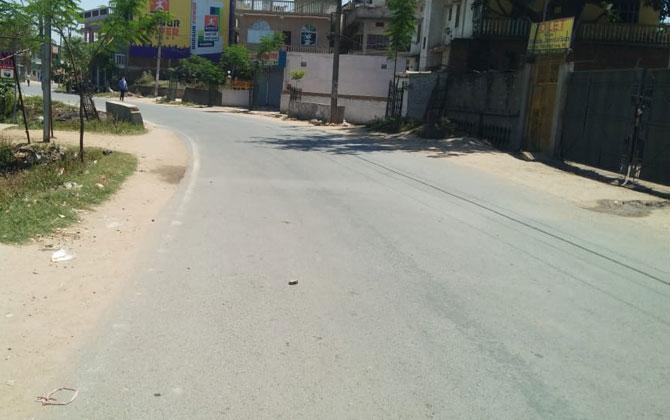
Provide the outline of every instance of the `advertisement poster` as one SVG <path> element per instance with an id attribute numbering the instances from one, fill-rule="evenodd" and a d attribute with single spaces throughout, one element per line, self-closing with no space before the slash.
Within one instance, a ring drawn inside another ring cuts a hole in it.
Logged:
<path id="1" fill-rule="evenodd" d="M 148 2 L 149 12 L 162 11 L 169 12 L 173 19 L 168 21 L 163 28 L 163 43 L 165 47 L 186 48 L 190 47 L 190 32 L 189 28 L 190 18 L 190 2 L 181 0 L 151 0 Z M 155 45 L 155 41 L 151 43 Z"/>
<path id="2" fill-rule="evenodd" d="M 528 49 L 529 52 L 538 54 L 562 51 L 568 49 L 570 46 L 574 23 L 574 18 L 567 18 L 551 20 L 538 23 L 532 23 L 530 31 Z"/>
<path id="3" fill-rule="evenodd" d="M 227 11 L 221 1 L 211 0 L 193 0 L 191 6 L 191 53 L 196 55 L 213 54 L 218 54 L 222 52 L 224 43 L 224 29 L 221 24 L 227 20 Z"/>

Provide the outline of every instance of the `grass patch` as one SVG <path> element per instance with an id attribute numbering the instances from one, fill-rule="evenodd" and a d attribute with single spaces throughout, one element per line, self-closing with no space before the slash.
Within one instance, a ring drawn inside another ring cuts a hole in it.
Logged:
<path id="1" fill-rule="evenodd" d="M 369 130 L 379 132 L 390 134 L 404 132 L 412 130 L 420 126 L 421 122 L 412 119 L 397 117 L 399 118 L 393 118 L 389 117 L 389 118 L 378 119 L 370 123 L 366 126 Z"/>
<path id="2" fill-rule="evenodd" d="M 82 164 L 77 157 L 75 149 L 64 149 L 65 153 L 60 160 L 33 166 L 28 169 L 18 171 L 0 172 L 0 243 L 21 243 L 35 236 L 51 233 L 56 229 L 72 224 L 78 220 L 76 210 L 89 208 L 106 200 L 116 191 L 127 177 L 135 171 L 138 161 L 133 155 L 119 152 L 104 154 L 102 149 L 86 148 L 86 161 Z M 66 188 L 66 183 L 72 183 L 70 189 Z"/>

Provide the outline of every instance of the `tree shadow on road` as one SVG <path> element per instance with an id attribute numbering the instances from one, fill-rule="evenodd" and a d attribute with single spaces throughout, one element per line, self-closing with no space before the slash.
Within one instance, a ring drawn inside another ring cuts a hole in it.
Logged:
<path id="1" fill-rule="evenodd" d="M 468 137 L 457 137 L 446 139 L 424 139 L 414 135 L 403 135 L 387 136 L 371 133 L 347 133 L 343 134 L 335 133 L 312 134 L 306 135 L 302 132 L 298 135 L 284 135 L 273 137 L 252 137 L 252 141 L 256 144 L 272 146 L 282 150 L 292 150 L 308 152 L 322 152 L 334 154 L 355 154 L 375 152 L 393 152 L 397 151 L 410 152 L 428 152 L 429 156 L 435 158 L 452 157 L 476 153 L 500 153 L 485 141 Z"/>

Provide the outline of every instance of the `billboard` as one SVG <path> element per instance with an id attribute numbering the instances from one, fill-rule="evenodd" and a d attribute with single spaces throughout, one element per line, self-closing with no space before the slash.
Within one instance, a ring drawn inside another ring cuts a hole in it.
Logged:
<path id="1" fill-rule="evenodd" d="M 190 44 L 189 34 L 190 35 L 190 0 L 150 0 L 148 3 L 148 10 L 150 13 L 156 11 L 162 11 L 169 12 L 172 17 L 165 25 L 162 29 L 163 33 L 163 44 L 165 47 L 188 48 Z M 156 45 L 156 40 L 152 44 Z"/>
<path id="2" fill-rule="evenodd" d="M 574 22 L 574 18 L 555 19 L 531 24 L 528 48 L 528 52 L 539 54 L 555 52 L 568 49 L 570 47 Z"/>
<path id="3" fill-rule="evenodd" d="M 227 28 L 229 8 L 224 6 L 223 2 L 219 0 L 191 0 L 191 53 L 196 55 L 211 54 L 218 54 L 222 52 L 224 44 L 227 39 Z"/>

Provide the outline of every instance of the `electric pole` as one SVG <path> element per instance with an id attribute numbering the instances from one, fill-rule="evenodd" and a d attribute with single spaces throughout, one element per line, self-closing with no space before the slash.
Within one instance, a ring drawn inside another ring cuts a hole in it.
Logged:
<path id="1" fill-rule="evenodd" d="M 51 38 L 51 18 L 50 16 L 51 10 L 48 10 L 44 17 L 44 22 L 42 66 L 42 81 L 43 103 L 43 142 L 50 143 L 51 133 L 51 114 L 50 110 L 51 106 L 51 57 L 52 53 Z"/>
<path id="2" fill-rule="evenodd" d="M 338 119 L 338 98 L 339 76 L 339 67 L 341 32 L 342 1 L 343 0 L 338 0 L 336 9 L 334 22 L 335 26 L 333 37 L 334 42 L 332 79 L 330 119 L 330 123 L 336 123 Z"/>
<path id="3" fill-rule="evenodd" d="M 157 55 L 156 72 L 155 81 L 154 96 L 157 100 L 159 92 L 160 70 L 161 63 L 162 47 L 162 39 L 164 30 L 164 26 L 162 20 L 159 27 L 158 36 Z"/>

